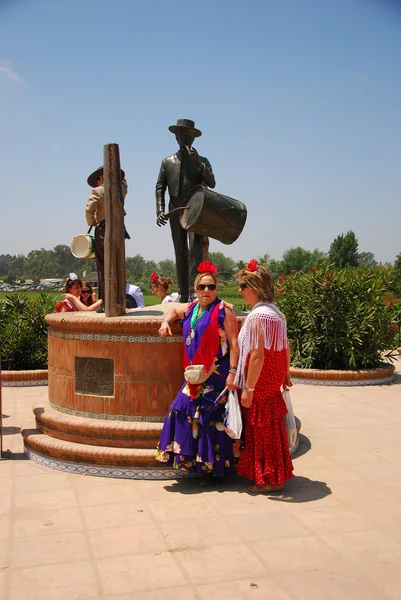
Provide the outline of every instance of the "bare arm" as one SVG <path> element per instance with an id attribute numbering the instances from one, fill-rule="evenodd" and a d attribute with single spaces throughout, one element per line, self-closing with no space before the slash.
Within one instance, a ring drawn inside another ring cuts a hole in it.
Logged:
<path id="1" fill-rule="evenodd" d="M 224 327 L 226 334 L 230 352 L 230 371 L 226 380 L 226 385 L 229 390 L 234 390 L 235 386 L 234 382 L 236 373 L 236 368 L 238 364 L 239 355 L 238 336 L 238 324 L 237 319 L 232 310 L 228 309 L 226 312 L 226 317 L 224 323 Z"/>
<path id="2" fill-rule="evenodd" d="M 248 408 L 252 405 L 254 389 L 258 380 L 263 367 L 264 359 L 264 338 L 263 333 L 260 333 L 258 341 L 258 348 L 251 350 L 246 381 L 246 386 L 251 389 L 244 389 L 241 396 L 241 402 L 243 406 Z"/>
<path id="3" fill-rule="evenodd" d="M 170 325 L 177 320 L 183 319 L 184 315 L 188 308 L 189 304 L 178 304 L 170 309 L 166 314 L 160 327 L 158 333 L 160 337 L 165 337 L 169 335 L 172 336 Z"/>
<path id="4" fill-rule="evenodd" d="M 289 371 L 291 363 L 291 352 L 289 343 L 288 342 L 287 351 L 287 372 L 285 380 L 283 384 L 283 390 L 286 391 L 293 385 L 291 379 L 290 373 Z"/>
<path id="5" fill-rule="evenodd" d="M 71 294 L 65 294 L 66 299 L 73 303 L 75 307 L 78 311 L 94 311 L 101 307 L 102 305 L 102 300 L 98 300 L 98 301 L 89 306 L 87 306 L 81 302 L 79 298 L 76 297 Z"/>

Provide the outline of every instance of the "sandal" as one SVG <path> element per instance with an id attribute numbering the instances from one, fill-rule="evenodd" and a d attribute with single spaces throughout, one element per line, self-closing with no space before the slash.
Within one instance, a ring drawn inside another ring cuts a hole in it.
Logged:
<path id="1" fill-rule="evenodd" d="M 275 492 L 281 491 L 284 489 L 284 485 L 276 486 L 271 486 L 267 484 L 257 484 L 249 486 L 248 490 L 253 493 L 257 493 L 268 494 Z"/>

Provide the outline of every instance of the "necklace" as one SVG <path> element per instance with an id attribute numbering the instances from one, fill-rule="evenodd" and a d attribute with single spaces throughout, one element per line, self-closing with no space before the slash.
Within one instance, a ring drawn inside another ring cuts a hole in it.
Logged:
<path id="1" fill-rule="evenodd" d="M 207 310 L 210 306 L 207 306 L 199 313 L 200 306 L 198 302 L 197 306 L 195 306 L 191 316 L 190 328 L 186 340 L 186 345 L 190 345 L 195 336 L 195 334 L 194 330 L 197 324 L 202 316 Z"/>

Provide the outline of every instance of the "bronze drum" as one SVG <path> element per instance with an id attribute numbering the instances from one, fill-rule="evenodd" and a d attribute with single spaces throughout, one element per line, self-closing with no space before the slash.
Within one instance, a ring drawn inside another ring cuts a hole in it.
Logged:
<path id="1" fill-rule="evenodd" d="M 186 197 L 185 204 L 188 208 L 184 211 L 180 218 L 180 223 L 184 230 L 200 235 L 213 238 L 225 244 L 231 244 L 237 240 L 243 229 L 247 218 L 247 210 L 245 205 L 241 202 L 230 197 L 215 192 L 205 187 L 199 185 L 192 188 Z"/>

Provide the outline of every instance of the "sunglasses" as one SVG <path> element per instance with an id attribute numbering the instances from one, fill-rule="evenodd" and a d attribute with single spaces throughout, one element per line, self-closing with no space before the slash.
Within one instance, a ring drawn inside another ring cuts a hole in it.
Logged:
<path id="1" fill-rule="evenodd" d="M 89 294 L 91 293 L 90 290 L 86 289 L 84 290 L 85 289 L 81 289 L 81 294 L 87 294 L 85 293 Z"/>
<path id="2" fill-rule="evenodd" d="M 211 291 L 217 290 L 216 289 L 216 284 L 198 284 L 197 286 L 197 290 L 203 291 L 207 288 Z"/>
<path id="3" fill-rule="evenodd" d="M 239 286 L 242 291 L 246 289 L 248 286 L 248 284 L 246 283 L 240 283 Z"/>

